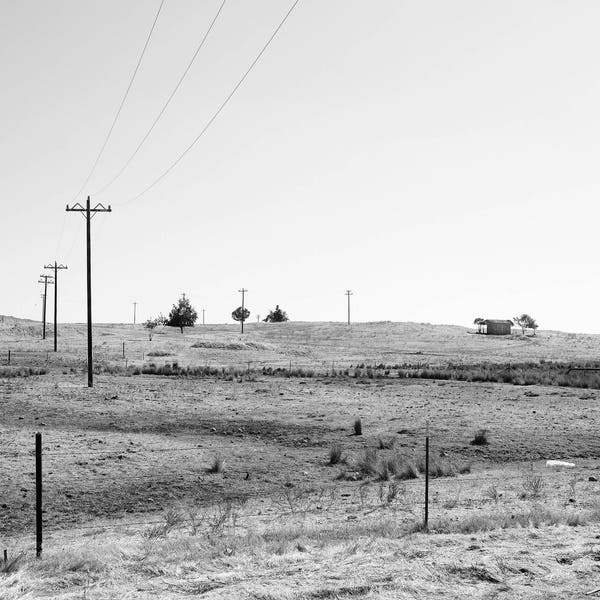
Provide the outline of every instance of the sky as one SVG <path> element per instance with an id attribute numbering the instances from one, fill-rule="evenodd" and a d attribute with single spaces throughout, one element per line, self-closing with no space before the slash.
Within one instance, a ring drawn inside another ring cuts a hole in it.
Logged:
<path id="1" fill-rule="evenodd" d="M 600 138 L 600 80 L 598 76 L 600 3 L 590 0 L 455 0 L 300 0 L 260 60 L 198 142 L 160 182 L 140 196 L 193 141 L 242 77 L 292 5 L 292 0 L 227 0 L 200 52 L 169 106 L 131 164 L 111 186 L 98 193 L 123 166 L 172 92 L 223 0 L 165 0 L 137 74 L 94 174 L 81 190 L 111 126 L 159 8 L 161 0 L 0 0 L 0 267 L 0 314 L 40 320 L 43 266 L 56 260 L 69 268 L 59 273 L 59 321 L 85 321 L 85 231 L 83 215 L 65 212 L 65 206 L 90 198 L 113 209 L 92 219 L 93 307 L 95 322 L 131 322 L 136 301 L 138 321 L 167 312 L 183 292 L 210 323 L 230 322 L 244 286 L 251 321 L 279 305 L 296 321 L 343 321 L 346 317 L 346 289 L 352 289 L 352 318 L 358 321 L 410 321 L 470 325 L 475 317 L 506 319 L 525 312 L 537 319 L 541 329 L 599 333 L 597 257 Z"/>

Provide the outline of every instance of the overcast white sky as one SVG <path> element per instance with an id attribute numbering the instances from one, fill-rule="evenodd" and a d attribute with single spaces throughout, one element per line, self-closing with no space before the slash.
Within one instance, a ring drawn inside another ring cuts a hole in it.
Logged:
<path id="1" fill-rule="evenodd" d="M 93 219 L 94 319 L 99 322 L 132 320 L 132 301 L 138 301 L 138 319 L 166 312 L 184 291 L 209 322 L 231 322 L 230 313 L 241 302 L 237 290 L 244 285 L 252 319 L 279 304 L 296 320 L 345 320 L 345 288 L 353 289 L 353 317 L 363 321 L 383 320 L 470 324 L 475 317 L 508 318 L 524 311 L 534 315 L 542 328 L 600 332 L 598 305 L 598 217 L 600 5 L 597 1 L 507 0 L 497 1 L 302 0 L 252 73 L 200 142 L 165 179 L 138 200 L 127 202 L 155 179 L 190 143 L 232 89 L 291 5 L 293 0 L 228 0 L 194 66 L 148 141 L 124 175 L 93 201 L 112 205 L 113 212 Z M 64 211 L 84 181 L 108 131 L 160 4 L 159 0 L 0 0 L 0 93 L 1 313 L 39 319 L 41 266 L 56 259 L 70 268 L 60 273 L 59 319 L 69 321 L 85 320 L 85 242 L 82 216 Z M 99 190 L 126 161 L 173 88 L 222 0 L 166 0 L 131 92 L 92 180 L 77 201 Z"/>

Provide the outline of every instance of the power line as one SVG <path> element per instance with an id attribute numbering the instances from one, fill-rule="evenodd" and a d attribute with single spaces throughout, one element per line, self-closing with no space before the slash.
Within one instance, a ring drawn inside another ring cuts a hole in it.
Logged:
<path id="1" fill-rule="evenodd" d="M 241 78 L 200 132 L 178 157 L 174 160 L 168 168 L 139 194 L 122 203 L 123 206 L 138 199 L 150 190 L 172 171 L 202 137 L 226 106 L 246 79 L 283 26 L 300 0 L 295 0 L 291 7 L 281 21 L 265 44 L 250 65 Z"/>
<path id="2" fill-rule="evenodd" d="M 72 201 L 75 202 L 93 175 L 107 145 L 128 96 L 137 73 L 139 69 L 157 22 L 165 0 L 161 0 L 161 2 L 155 17 L 153 23 L 142 50 L 133 73 L 117 111 L 107 134 L 99 152 L 87 177 Z"/>
<path id="3" fill-rule="evenodd" d="M 166 110 L 187 75 L 200 51 L 204 45 L 227 0 L 223 0 L 216 14 L 210 24 L 201 41 L 197 47 L 193 55 L 174 88 L 149 128 L 133 152 L 122 167 L 109 182 L 105 184 L 102 188 L 93 195 L 96 196 L 101 194 L 113 184 L 123 173 L 131 163 L 152 132 Z"/>

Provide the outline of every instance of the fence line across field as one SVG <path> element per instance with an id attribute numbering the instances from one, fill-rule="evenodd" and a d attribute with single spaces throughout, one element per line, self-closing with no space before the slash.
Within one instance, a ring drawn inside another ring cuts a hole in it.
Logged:
<path id="1" fill-rule="evenodd" d="M 468 483 L 522 481 L 524 477 L 534 477 L 542 481 L 551 477 L 555 479 L 555 473 L 542 474 L 531 470 L 520 475 L 507 476 L 503 475 L 470 477 L 430 477 L 429 429 L 426 425 L 424 477 L 405 480 L 401 484 L 387 481 L 389 498 L 394 499 L 400 494 L 402 507 L 421 507 L 424 512 L 423 528 L 428 529 L 429 507 L 461 506 L 472 507 L 475 501 L 485 503 L 496 502 L 494 498 L 479 497 L 475 499 L 444 501 L 438 498 L 431 498 L 429 485 L 444 486 L 449 484 L 461 491 L 463 485 Z M 56 457 L 73 456 L 68 450 L 54 451 L 45 451 L 42 442 L 42 434 L 38 432 L 35 436 L 35 470 L 34 475 L 35 483 L 36 556 L 41 556 L 43 535 L 47 521 L 43 516 L 43 478 L 42 460 L 44 455 Z M 321 506 L 314 509 L 305 508 L 293 510 L 292 503 L 305 495 L 313 494 L 321 499 L 330 491 L 332 506 L 336 490 L 340 490 L 340 482 L 322 486 L 310 486 L 296 490 L 280 492 L 280 503 L 284 505 L 286 497 L 291 511 L 282 514 L 306 514 L 314 512 L 321 514 L 328 512 Z M 156 481 L 157 472 L 133 476 L 123 475 L 102 476 L 95 473 L 93 477 L 87 476 L 86 481 L 107 482 L 111 479 L 118 481 L 142 481 L 149 476 Z M 382 495 L 386 481 L 380 481 L 380 504 L 364 505 L 362 487 L 354 492 L 354 497 L 359 499 L 359 512 L 369 509 L 373 511 L 385 508 Z M 424 486 L 424 500 L 419 500 L 405 498 L 398 487 L 392 489 L 392 485 L 399 486 L 403 489 L 414 489 L 418 486 Z M 204 450 L 196 446 L 178 449 L 172 448 L 161 448 L 153 451 L 158 453 L 175 451 L 198 452 Z M 263 494 L 257 493 L 243 496 L 238 501 L 246 502 L 263 498 Z M 89 529 L 98 528 L 125 527 L 134 525 L 130 523 L 109 525 L 79 527 Z M 243 518 L 266 516 L 267 510 L 261 512 L 244 514 Z M 109 451 L 88 452 L 88 456 L 109 455 L 116 453 Z M 54 496 L 68 493 L 71 488 L 59 489 L 51 489 Z M 159 525 L 165 522 L 152 520 L 136 523 L 147 525 Z M 172 482 L 185 480 L 185 473 L 173 478 Z M 224 493 L 224 502 L 232 502 L 235 498 Z M 340 493 L 339 498 L 353 497 L 351 493 Z M 86 457 L 86 453 L 77 453 L 78 458 Z M 113 458 L 113 462 L 120 463 L 119 458 Z M 296 500 L 291 500 L 297 494 Z M 63 531 L 59 528 L 53 531 Z"/>

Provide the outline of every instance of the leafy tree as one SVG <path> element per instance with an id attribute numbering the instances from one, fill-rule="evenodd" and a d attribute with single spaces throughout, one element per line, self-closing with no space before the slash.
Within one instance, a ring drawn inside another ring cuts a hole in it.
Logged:
<path id="1" fill-rule="evenodd" d="M 143 327 L 148 330 L 149 338 L 150 341 L 152 341 L 154 330 L 158 324 L 158 320 L 156 319 L 151 319 L 153 318 L 149 319 L 143 323 Z"/>
<path id="2" fill-rule="evenodd" d="M 240 305 L 239 307 L 235 309 L 232 313 L 232 319 L 239 322 L 242 321 L 246 321 L 249 317 L 251 313 L 250 312 L 247 308 L 242 308 Z"/>
<path id="3" fill-rule="evenodd" d="M 278 304 L 275 309 L 269 312 L 268 316 L 262 321 L 267 322 L 284 322 L 290 320 L 286 312 L 280 309 Z"/>
<path id="4" fill-rule="evenodd" d="M 477 324 L 478 329 L 477 333 L 482 333 L 482 328 L 485 323 L 485 319 L 481 318 L 475 318 L 474 322 L 473 322 L 476 326 Z"/>
<path id="5" fill-rule="evenodd" d="M 524 313 L 520 316 L 514 318 L 515 323 L 521 327 L 524 336 L 526 329 L 532 329 L 534 335 L 537 328 L 539 327 L 536 321 L 529 315 Z"/>
<path id="6" fill-rule="evenodd" d="M 183 335 L 183 328 L 186 327 L 194 326 L 198 316 L 196 311 L 192 306 L 189 300 L 184 295 L 179 299 L 177 304 L 174 304 L 165 323 L 168 326 L 179 327 Z"/>

